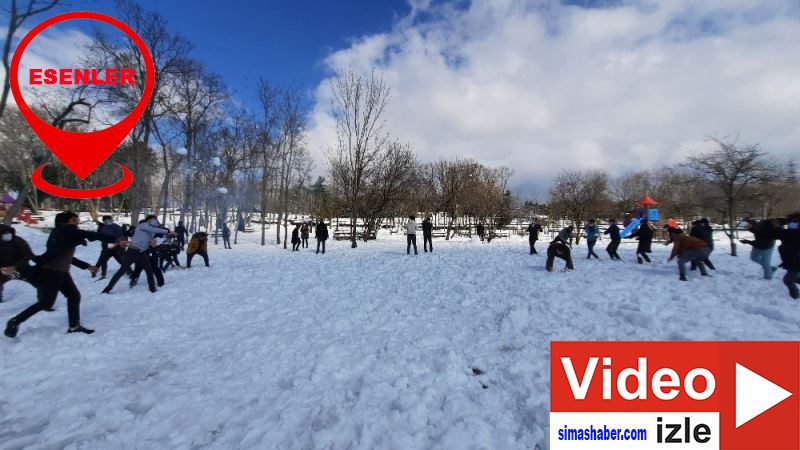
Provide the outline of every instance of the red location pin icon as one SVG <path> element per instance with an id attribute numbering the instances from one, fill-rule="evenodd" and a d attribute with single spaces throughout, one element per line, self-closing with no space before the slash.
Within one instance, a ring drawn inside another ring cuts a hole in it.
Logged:
<path id="1" fill-rule="evenodd" d="M 144 42 L 132 29 L 122 22 L 110 16 L 91 12 L 73 12 L 55 16 L 42 22 L 27 33 L 14 52 L 9 71 L 9 81 L 12 92 L 22 116 L 48 149 L 71 171 L 80 179 L 84 179 L 112 154 L 135 126 L 148 104 L 153 92 L 155 77 L 154 66 L 151 55 Z M 146 70 L 146 77 L 144 91 L 139 101 L 129 115 L 117 124 L 102 130 L 91 132 L 72 132 L 59 129 L 39 118 L 25 102 L 19 86 L 18 73 L 21 57 L 30 42 L 41 32 L 54 24 L 77 19 L 96 20 L 110 25 L 120 30 L 132 40 L 142 54 Z M 58 187 L 48 182 L 42 177 L 42 170 L 47 164 L 37 168 L 32 175 L 32 182 L 39 189 L 50 194 L 70 198 L 93 198 L 111 195 L 121 192 L 130 186 L 134 177 L 127 168 L 117 163 L 123 173 L 121 179 L 112 185 L 87 190 Z"/>

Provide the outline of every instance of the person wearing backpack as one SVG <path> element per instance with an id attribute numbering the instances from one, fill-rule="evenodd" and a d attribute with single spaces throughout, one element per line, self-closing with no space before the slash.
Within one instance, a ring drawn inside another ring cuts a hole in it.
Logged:
<path id="1" fill-rule="evenodd" d="M 739 241 L 743 244 L 752 246 L 750 259 L 760 265 L 763 271 L 763 276 L 765 280 L 773 280 L 774 272 L 778 269 L 772 265 L 772 259 L 775 243 L 775 239 L 773 235 L 777 227 L 774 220 L 768 219 L 757 222 L 748 218 L 746 221 L 748 225 L 748 229 L 754 236 L 753 240 L 742 239 Z"/>
<path id="2" fill-rule="evenodd" d="M 586 239 L 588 248 L 587 260 L 594 256 L 597 260 L 600 257 L 593 251 L 599 236 L 599 231 L 595 223 L 595 219 L 590 219 L 588 223 L 584 229 L 584 235 Z"/>
<path id="3" fill-rule="evenodd" d="M 208 236 L 206 232 L 198 232 L 193 234 L 186 249 L 187 255 L 187 269 L 191 268 L 191 261 L 195 255 L 200 255 L 204 260 L 205 266 L 209 268 L 209 259 L 207 250 Z"/>

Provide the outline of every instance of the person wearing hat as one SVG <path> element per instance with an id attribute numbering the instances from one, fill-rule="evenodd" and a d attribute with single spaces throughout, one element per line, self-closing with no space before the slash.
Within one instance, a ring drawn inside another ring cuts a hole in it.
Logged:
<path id="1" fill-rule="evenodd" d="M 796 212 L 789 215 L 785 220 L 786 228 L 778 228 L 773 232 L 773 236 L 782 242 L 778 249 L 782 262 L 781 267 L 787 271 L 783 280 L 789 291 L 790 296 L 794 299 L 800 299 L 800 290 L 797 285 L 800 284 L 800 212 Z"/>
<path id="2" fill-rule="evenodd" d="M 5 275 L 0 272 L 0 303 L 3 303 L 3 290 L 4 284 L 12 279 L 19 278 L 24 279 L 24 275 L 20 275 L 27 272 L 29 266 L 29 262 L 33 256 L 31 249 L 25 240 L 17 236 L 14 228 L 8 225 L 0 224 L 0 267 L 13 267 L 17 275 Z"/>
<path id="3" fill-rule="evenodd" d="M 669 231 L 670 237 L 673 243 L 673 250 L 667 262 L 671 262 L 674 258 L 678 257 L 679 279 L 682 281 L 687 281 L 686 274 L 686 262 L 695 262 L 700 271 L 703 276 L 708 276 L 704 261 L 707 257 L 709 252 L 708 244 L 703 240 L 684 234 L 681 230 L 670 228 Z"/>
<path id="4" fill-rule="evenodd" d="M 752 246 L 750 257 L 751 260 L 759 264 L 763 270 L 763 276 L 765 280 L 772 280 L 775 271 L 777 267 L 772 266 L 772 258 L 774 250 L 775 240 L 773 234 L 777 227 L 774 220 L 768 219 L 757 222 L 749 218 L 745 219 L 749 230 L 755 238 L 751 240 L 741 238 L 740 243 Z"/>

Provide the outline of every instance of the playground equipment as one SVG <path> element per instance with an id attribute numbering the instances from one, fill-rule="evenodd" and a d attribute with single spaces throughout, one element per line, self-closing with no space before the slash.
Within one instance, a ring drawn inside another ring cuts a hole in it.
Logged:
<path id="1" fill-rule="evenodd" d="M 619 235 L 623 238 L 627 237 L 630 234 L 645 220 L 652 222 L 659 222 L 659 210 L 654 207 L 658 205 L 658 203 L 647 195 L 645 195 L 640 201 L 636 203 L 634 210 L 630 212 L 628 217 L 624 223 L 625 227 Z"/>
<path id="2" fill-rule="evenodd" d="M 0 217 L 5 217 L 7 211 L 9 206 L 16 200 L 16 194 L 12 195 L 12 193 L 6 193 L 4 196 L 0 197 Z M 39 222 L 32 217 L 30 213 L 26 209 L 22 209 L 16 216 L 15 218 L 27 224 L 36 224 Z"/>

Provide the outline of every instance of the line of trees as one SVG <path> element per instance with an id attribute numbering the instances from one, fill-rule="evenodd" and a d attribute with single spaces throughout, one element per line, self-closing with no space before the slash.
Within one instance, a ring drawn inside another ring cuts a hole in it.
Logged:
<path id="1" fill-rule="evenodd" d="M 760 218 L 779 216 L 800 209 L 800 181 L 793 161 L 782 164 L 774 160 L 757 145 L 739 143 L 737 139 L 712 137 L 708 139 L 712 145 L 711 150 L 688 157 L 686 162 L 677 166 L 629 173 L 613 179 L 605 171 L 565 171 L 558 176 L 550 189 L 547 210 L 548 215 L 555 219 L 565 219 L 580 227 L 592 218 L 619 218 L 633 209 L 634 204 L 646 194 L 660 202 L 659 209 L 662 217 L 674 218 L 685 224 L 703 216 L 723 226 L 722 230 L 730 240 L 731 254 L 735 256 L 737 252 L 738 226 L 742 217 L 748 216 Z"/>

